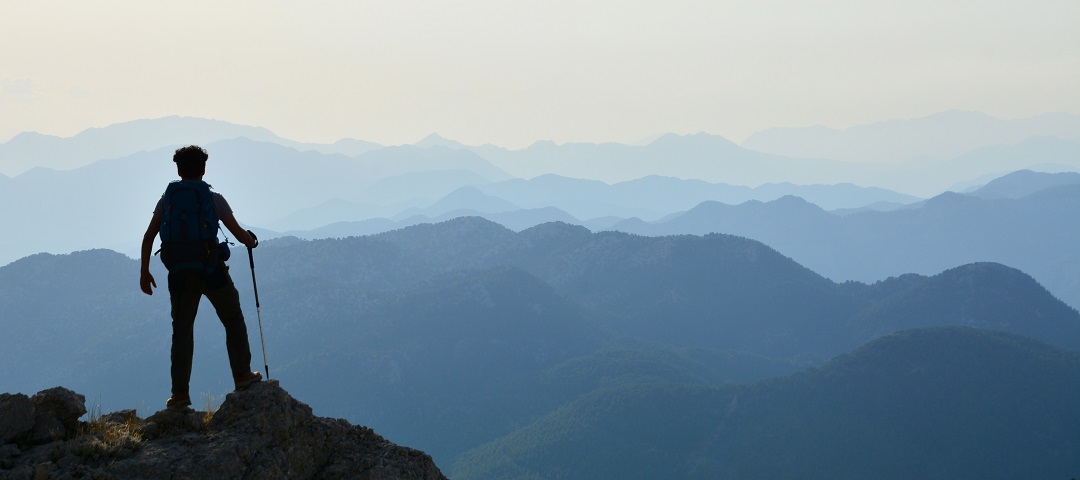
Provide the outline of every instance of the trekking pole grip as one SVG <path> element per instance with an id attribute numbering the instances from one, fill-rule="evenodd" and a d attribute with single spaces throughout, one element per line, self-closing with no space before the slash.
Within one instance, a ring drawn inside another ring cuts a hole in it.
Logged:
<path id="1" fill-rule="evenodd" d="M 249 257 L 249 261 L 252 271 L 254 271 L 254 265 L 252 252 L 253 246 L 248 246 L 247 248 Z M 258 240 L 255 234 L 250 229 L 246 231 L 251 237 L 254 241 L 256 247 L 258 244 Z"/>

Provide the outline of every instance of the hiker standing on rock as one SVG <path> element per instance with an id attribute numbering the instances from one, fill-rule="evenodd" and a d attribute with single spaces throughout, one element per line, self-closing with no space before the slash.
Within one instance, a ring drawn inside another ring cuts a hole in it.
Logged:
<path id="1" fill-rule="evenodd" d="M 202 180 L 208 155 L 201 147 L 193 145 L 177 149 L 173 157 L 180 180 L 171 182 L 158 202 L 142 241 L 140 287 L 145 294 L 152 295 L 157 285 L 149 270 L 151 251 L 155 235 L 161 237 L 161 260 L 168 270 L 168 285 L 173 329 L 171 360 L 172 395 L 167 402 L 168 409 L 184 409 L 191 404 L 189 390 L 193 352 L 193 325 L 202 295 L 209 299 L 226 331 L 226 344 L 236 390 L 242 389 L 262 380 L 262 374 L 249 368 L 251 357 L 246 326 L 238 295 L 225 263 L 229 256 L 228 245 L 216 239 L 220 221 L 237 240 L 249 248 L 257 248 L 258 240 L 250 230 L 245 230 L 238 224 L 227 201 Z"/>

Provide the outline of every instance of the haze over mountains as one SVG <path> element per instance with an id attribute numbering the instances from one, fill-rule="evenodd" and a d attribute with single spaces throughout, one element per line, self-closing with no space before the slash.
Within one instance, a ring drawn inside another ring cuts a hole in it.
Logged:
<path id="1" fill-rule="evenodd" d="M 0 222 L 8 226 L 0 252 L 0 365 L 0 390 L 32 392 L 60 384 L 97 398 L 107 408 L 159 408 L 168 392 L 169 306 L 165 289 L 148 298 L 138 291 L 136 249 L 157 198 L 175 175 L 169 160 L 175 147 L 198 142 L 210 152 L 207 179 L 264 243 L 255 251 L 271 373 L 321 412 L 371 426 L 395 442 L 427 451 L 452 478 L 780 478 L 799 473 L 810 478 L 1053 478 L 1077 475 L 1080 324 L 1080 117 L 1064 113 L 1007 121 L 967 112 L 946 112 L 924 118 L 883 122 L 839 131 L 818 128 L 766 130 L 738 145 L 714 134 L 662 135 L 643 145 L 537 143 L 525 149 L 465 145 L 433 134 L 412 145 L 384 146 L 350 138 L 326 145 L 285 140 L 262 128 L 184 117 L 129 122 L 61 138 L 24 133 L 0 145 Z M 231 388 L 219 325 L 206 306 L 197 323 L 193 391 L 215 396 Z M 255 344 L 250 277 L 238 248 L 231 265 Z M 167 272 L 153 259 L 153 273 L 163 288 Z"/>
<path id="2" fill-rule="evenodd" d="M 39 252 L 61 253 L 92 248 L 109 248 L 134 256 L 153 203 L 174 173 L 167 159 L 177 145 L 203 141 L 211 153 L 208 180 L 229 199 L 239 219 L 266 239 L 287 235 L 310 239 L 369 234 L 466 215 L 481 215 L 518 231 L 550 220 L 579 224 L 596 231 L 612 229 L 644 234 L 730 232 L 761 240 L 832 279 L 870 281 L 910 272 L 928 274 L 971 261 L 995 261 L 1023 268 L 1073 305 L 1080 305 L 1074 257 L 1066 252 L 1076 230 L 1069 193 L 1000 199 L 978 201 L 919 201 L 940 195 L 945 184 L 967 193 L 1008 173 L 1029 168 L 1045 171 L 1080 170 L 1080 147 L 1076 115 L 1054 114 L 1023 120 L 1000 120 L 974 113 L 946 112 L 919 119 L 889 121 L 833 133 L 818 129 L 767 131 L 743 144 L 770 151 L 765 140 L 803 150 L 781 152 L 792 156 L 749 150 L 712 135 L 663 135 L 645 145 L 539 143 L 521 151 L 489 145 L 470 147 L 432 134 L 415 145 L 385 147 L 353 139 L 326 145 L 303 144 L 279 138 L 265 129 L 185 117 L 142 120 L 89 130 L 68 139 L 25 134 L 0 145 L 0 169 L 11 174 L 32 165 L 47 166 L 0 179 L 0 222 L 24 227 L 10 229 L 0 251 L 0 264 Z M 905 181 L 909 191 L 930 191 L 924 198 L 881 187 L 887 183 L 846 183 L 884 167 L 890 179 Z M 856 164 L 840 153 L 845 144 L 875 161 Z M 1032 195 L 1050 185 L 1034 177 L 1019 188 Z M 820 208 L 799 207 L 784 196 L 798 197 Z M 833 152 L 838 160 L 817 160 L 824 153 Z M 813 151 L 812 145 L 831 145 L 832 150 Z M 898 151 L 916 157 L 898 162 Z M 596 177 L 627 177 L 617 183 Z M 1034 234 L 1052 228 L 1053 235 Z M 941 133 L 957 131 L 955 139 Z"/>
<path id="3" fill-rule="evenodd" d="M 137 204 L 140 197 L 151 205 L 164 182 L 175 178 L 168 160 L 171 150 L 180 144 L 202 143 L 212 151 L 208 179 L 229 198 L 241 220 L 264 231 L 298 234 L 339 222 L 388 219 L 398 222 L 420 215 L 413 223 L 447 218 L 456 209 L 468 214 L 507 213 L 491 206 L 463 203 L 448 209 L 442 198 L 461 188 L 470 186 L 522 209 L 534 211 L 554 207 L 592 228 L 607 228 L 624 218 L 638 217 L 650 222 L 712 200 L 735 205 L 749 200 L 770 201 L 786 195 L 798 196 L 827 209 L 890 208 L 936 195 L 953 185 L 970 189 L 972 181 L 984 183 L 1012 171 L 1031 168 L 1041 171 L 1080 170 L 1080 146 L 1069 132 L 1077 116 L 1061 114 L 1021 123 L 1013 134 L 997 136 L 1017 143 L 965 140 L 972 150 L 930 164 L 918 159 L 885 165 L 776 155 L 749 150 L 712 135 L 664 135 L 646 145 L 538 143 L 524 150 L 508 150 L 490 145 L 468 147 L 433 135 L 414 146 L 384 147 L 356 140 L 343 140 L 331 145 L 303 144 L 282 139 L 264 129 L 185 117 L 134 121 L 86 131 L 68 139 L 26 133 L 0 145 L 0 176 L 1 221 L 17 226 L 64 210 L 63 198 L 75 198 L 93 210 L 107 210 L 122 223 L 102 225 L 91 238 L 66 233 L 82 226 L 35 234 L 21 228 L 0 250 L 0 264 L 40 251 L 58 253 L 103 246 L 130 253 L 142 229 L 128 218 L 146 215 L 150 208 Z M 963 132 L 992 123 L 998 132 L 1018 123 L 958 112 L 949 112 L 921 119 L 880 123 L 866 128 L 910 139 L 910 132 L 948 125 Z M 549 211 L 537 220 L 570 220 L 559 212 Z M 97 185 L 106 185 L 126 198 L 112 198 Z M 883 159 L 888 148 L 873 153 Z M 33 165 L 50 169 L 25 171 Z"/>
<path id="4" fill-rule="evenodd" d="M 332 145 L 305 144 L 281 138 L 264 128 L 234 124 L 222 121 L 180 116 L 172 116 L 149 120 L 137 120 L 120 123 L 101 128 L 90 128 L 70 138 L 63 138 L 26 131 L 0 145 L 0 173 L 10 177 L 38 167 L 60 170 L 68 170 L 89 165 L 100 160 L 124 157 L 138 152 L 154 150 L 171 145 L 204 144 L 240 137 L 260 142 L 271 142 L 302 150 L 312 149 L 326 153 L 336 153 L 355 155 L 379 147 L 372 143 L 349 139 L 344 139 Z"/>

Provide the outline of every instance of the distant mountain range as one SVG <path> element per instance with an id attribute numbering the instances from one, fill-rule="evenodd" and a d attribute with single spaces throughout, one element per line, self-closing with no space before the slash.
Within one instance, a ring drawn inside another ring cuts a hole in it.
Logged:
<path id="1" fill-rule="evenodd" d="M 506 436 L 560 410 L 622 386 L 674 383 L 712 387 L 727 383 L 745 383 L 795 372 L 852 350 L 870 340 L 904 329 L 957 325 L 1011 332 L 1074 351 L 1080 347 L 1080 316 L 1020 271 L 991 262 L 958 266 L 933 276 L 907 275 L 872 284 L 831 282 L 757 241 L 726 235 L 646 237 L 614 232 L 593 233 L 581 227 L 555 223 L 515 232 L 481 218 L 463 218 L 435 225 L 420 225 L 377 235 L 336 240 L 271 240 L 254 251 L 271 374 L 318 410 L 375 428 L 392 440 L 428 451 L 440 465 L 453 465 L 467 451 Z M 136 261 L 101 249 L 62 256 L 38 254 L 0 268 L 0 363 L 24 368 L 0 370 L 0 382 L 6 390 L 35 391 L 57 382 L 99 399 L 106 408 L 157 408 L 167 395 L 169 326 L 165 274 L 156 260 L 152 266 L 160 287 L 152 298 L 139 293 L 135 283 Z M 231 388 L 221 331 L 209 308 L 196 321 L 196 361 L 191 391 L 213 394 Z M 231 272 L 250 316 L 253 303 L 246 260 L 236 259 Z M 661 448 L 662 439 L 633 440 Z M 253 321 L 248 332 L 258 345 Z"/>
<path id="2" fill-rule="evenodd" d="M 1052 292 L 1073 306 L 1080 306 L 1080 261 L 1075 253 L 1080 237 L 1080 174 L 1039 174 L 1032 172 L 1016 172 L 969 194 L 945 193 L 923 203 L 890 211 L 869 211 L 844 216 L 831 213 L 796 197 L 786 197 L 770 202 L 748 202 L 736 206 L 707 201 L 686 212 L 651 223 L 631 219 L 612 225 L 612 229 L 646 235 L 703 234 L 716 231 L 760 240 L 811 269 L 836 280 L 872 281 L 906 273 L 930 274 L 960 263 L 994 261 L 1017 267 L 1034 276 Z"/>
<path id="3" fill-rule="evenodd" d="M 419 191 L 442 196 L 462 186 L 458 181 L 493 181 L 508 178 L 506 174 L 470 152 L 420 148 L 408 146 L 384 148 L 353 157 L 309 151 L 301 152 L 272 143 L 256 142 L 241 138 L 207 144 L 210 155 L 207 180 L 227 198 L 238 219 L 246 225 L 258 226 L 334 199 L 349 199 L 368 189 L 381 193 L 388 204 L 407 202 L 390 210 L 406 209 Z M 0 248 L 0 264 L 38 252 L 58 253 L 102 247 L 134 254 L 154 205 L 168 182 L 177 179 L 169 147 L 62 171 L 36 169 L 0 183 L 0 222 L 19 227 L 4 231 L 9 235 Z M 399 176 L 425 171 L 412 177 L 408 191 L 401 190 Z M 379 204 L 379 212 L 386 212 L 386 205 Z"/>
<path id="4" fill-rule="evenodd" d="M 310 239 L 374 234 L 418 224 L 443 221 L 462 216 L 482 216 L 517 230 L 552 221 L 580 224 L 594 231 L 615 230 L 648 235 L 730 233 L 760 240 L 832 279 L 872 281 L 911 272 L 929 274 L 960 264 L 979 261 L 996 261 L 1027 271 L 1070 305 L 1080 305 L 1075 262 L 1070 253 L 1077 239 L 1077 174 L 1021 171 L 990 182 L 983 190 L 940 196 L 929 202 L 883 189 L 843 185 L 768 184 L 753 188 L 654 176 L 616 184 L 546 175 L 527 180 L 515 179 L 470 151 L 411 147 L 383 148 L 352 158 L 309 151 L 302 154 L 280 145 L 237 139 L 210 144 L 215 186 L 228 197 L 239 219 L 266 239 L 287 235 Z M 0 218 L 5 224 L 28 226 L 10 230 L 0 251 L 0 263 L 38 252 L 64 252 L 105 246 L 134 256 L 154 200 L 171 177 L 170 169 L 159 166 L 168 149 L 105 161 L 70 171 L 37 170 L 0 182 Z M 834 208 L 832 213 L 786 195 L 797 195 Z"/>
<path id="5" fill-rule="evenodd" d="M 905 191 L 929 198 L 945 189 L 964 190 L 1016 170 L 1080 171 L 1080 143 L 1073 132 L 1075 115 L 1048 115 L 1024 121 L 999 121 L 981 115 L 952 112 L 926 118 L 870 125 L 864 138 L 902 138 L 924 146 L 916 134 L 946 135 L 948 131 L 973 132 L 992 124 L 999 135 L 965 135 L 964 148 L 947 151 L 950 156 L 884 164 L 849 164 L 830 158 L 787 156 L 747 149 L 715 135 L 662 135 L 645 145 L 537 143 L 526 149 L 510 150 L 491 145 L 468 146 L 433 134 L 412 146 L 384 146 L 347 138 L 333 144 L 305 144 L 281 138 L 262 128 L 188 117 L 137 120 L 85 131 L 67 139 L 26 132 L 0 145 L 0 222 L 24 226 L 0 250 L 0 264 L 41 251 L 61 253 L 79 249 L 105 247 L 131 252 L 147 210 L 139 202 L 151 203 L 167 181 L 175 178 L 169 159 L 173 148 L 195 142 L 210 148 L 209 180 L 231 199 L 241 220 L 264 231 L 298 233 L 340 223 L 386 218 L 399 223 L 409 217 L 439 219 L 455 209 L 467 213 L 505 213 L 466 204 L 449 209 L 436 203 L 459 188 L 471 187 L 527 210 L 557 208 L 591 227 L 606 228 L 622 217 L 654 221 L 709 200 L 735 204 L 751 200 L 767 201 L 794 194 L 828 210 L 889 209 L 919 200 Z M 108 217 L 100 227 L 86 228 L 68 213 L 64 199 L 75 199 L 96 218 Z"/>
<path id="6" fill-rule="evenodd" d="M 356 155 L 382 147 L 374 143 L 345 138 L 331 145 L 301 143 L 282 138 L 261 127 L 239 125 L 223 121 L 181 116 L 169 116 L 156 119 L 136 120 L 115 124 L 101 128 L 90 128 L 72 137 L 65 138 L 28 132 L 17 135 L 8 141 L 0 144 L 0 174 L 12 177 L 38 167 L 56 170 L 68 170 L 89 165 L 97 161 L 120 158 L 146 151 L 153 151 L 168 147 L 173 149 L 190 144 L 204 145 L 224 140 L 243 138 L 258 142 L 274 143 L 300 151 L 313 150 L 330 154 Z"/>
<path id="7" fill-rule="evenodd" d="M 965 192 L 977 197 L 986 199 L 1003 198 L 1017 199 L 1049 189 L 1059 187 L 1073 185 L 1080 185 L 1080 172 L 1066 172 L 1051 174 L 1026 170 L 1021 170 L 995 179 L 980 187 L 969 192 Z"/>
<path id="8" fill-rule="evenodd" d="M 615 183 L 652 175 L 657 175 L 737 185 L 759 185 L 767 183 L 829 184 L 846 183 L 884 188 L 919 196 L 933 195 L 975 179 L 997 176 L 1019 169 L 1035 169 L 1043 171 L 1080 171 L 1080 136 L 1072 135 L 1065 138 L 1050 136 L 1023 137 L 1012 144 L 988 137 L 986 143 L 975 145 L 954 155 L 935 157 L 918 156 L 892 163 L 844 161 L 818 156 L 785 156 L 741 147 L 722 138 L 704 133 L 684 136 L 666 135 L 643 147 L 613 144 L 566 144 L 538 143 L 526 149 L 513 151 L 491 147 L 468 147 L 474 152 L 515 176 L 527 178 L 545 173 Z"/>
<path id="9" fill-rule="evenodd" d="M 1077 210 L 1080 206 L 1080 174 L 1019 171 L 994 180 L 979 189 L 964 194 L 948 193 L 927 201 L 906 204 L 883 202 L 859 209 L 839 209 L 829 212 L 795 196 L 782 196 L 768 202 L 744 201 L 734 204 L 707 200 L 685 211 L 670 213 L 652 222 L 612 215 L 581 220 L 583 213 L 643 211 L 650 204 L 673 208 L 681 203 L 710 197 L 744 198 L 751 195 L 769 198 L 787 189 L 813 197 L 839 199 L 846 195 L 854 202 L 887 197 L 885 193 L 849 186 L 765 186 L 751 189 L 656 177 L 613 185 L 549 176 L 528 180 L 511 180 L 467 187 L 426 208 L 409 210 L 394 218 L 342 222 L 311 230 L 284 233 L 307 239 L 369 235 L 418 224 L 439 222 L 462 216 L 481 216 L 518 231 L 546 222 L 557 221 L 582 225 L 594 231 L 614 230 L 646 235 L 728 233 L 760 240 L 810 268 L 836 280 L 873 281 L 912 272 L 929 274 L 966 262 L 995 261 L 1023 269 L 1072 306 L 1080 306 L 1079 266 L 1071 253 L 1080 238 Z M 574 210 L 579 216 L 556 207 L 504 210 L 523 205 L 542 205 L 551 202 Z M 268 239 L 278 235 L 274 232 L 264 232 Z M 664 199 L 660 192 L 676 192 Z M 561 198 L 545 192 L 562 192 Z"/>
<path id="10" fill-rule="evenodd" d="M 986 175 L 998 175 L 1025 168 L 1077 170 L 1080 166 L 1076 154 L 1080 147 L 1080 116 L 1064 113 L 1043 115 L 1021 120 L 1002 120 L 971 112 L 945 112 L 917 119 L 888 121 L 837 131 L 819 127 L 806 129 L 771 129 L 749 137 L 741 146 L 714 134 L 662 135 L 644 145 L 538 142 L 525 149 L 511 150 L 493 145 L 469 146 L 433 134 L 415 143 L 418 148 L 451 151 L 469 150 L 514 176 L 526 179 L 548 174 L 616 183 L 653 175 L 753 186 L 768 183 L 826 184 L 847 183 L 885 188 L 927 197 L 959 183 Z M 332 144 L 309 144 L 281 138 L 266 129 L 212 120 L 175 116 L 149 120 L 137 120 L 85 131 L 68 139 L 25 132 L 0 145 L 0 174 L 14 177 L 36 166 L 67 171 L 99 160 L 119 158 L 145 151 L 240 138 L 273 143 L 297 150 L 352 157 L 389 147 L 354 139 L 343 139 Z M 986 157 L 997 157 L 994 161 L 977 160 Z"/>
<path id="11" fill-rule="evenodd" d="M 1075 262 L 1068 253 L 1075 236 L 1070 227 L 1078 216 L 1069 192 L 1038 194 L 1051 185 L 1073 183 L 1077 174 L 1026 173 L 1029 181 L 1007 176 L 972 194 L 982 201 L 950 201 L 947 194 L 923 205 L 918 198 L 885 189 L 844 184 L 821 185 L 765 184 L 755 188 L 672 177 L 650 176 L 613 184 L 548 174 L 528 179 L 515 178 L 481 155 L 497 146 L 466 148 L 438 136 L 426 139 L 428 147 L 406 146 L 376 148 L 352 157 L 284 146 L 262 129 L 224 128 L 227 124 L 175 117 L 161 120 L 163 127 L 181 125 L 201 126 L 217 135 L 261 135 L 269 140 L 259 142 L 243 137 L 209 143 L 211 182 L 228 198 L 239 219 L 266 239 L 284 235 L 310 239 L 362 235 L 477 214 L 517 230 L 552 221 L 582 224 L 595 231 L 617 230 L 650 235 L 720 232 L 747 236 L 764 242 L 830 278 L 872 281 L 911 272 L 930 274 L 958 264 L 979 261 L 997 261 L 1027 271 L 1072 305 L 1080 305 Z M 39 252 L 63 252 L 104 247 L 134 255 L 154 201 L 173 176 L 167 147 L 60 171 L 38 168 L 13 178 L 0 178 L 0 221 L 11 226 L 0 250 L 0 264 Z M 1063 140 L 1044 138 L 990 150 L 1013 152 L 999 158 L 985 151 L 956 161 L 967 171 L 981 161 L 993 169 L 1003 168 L 1024 150 L 1057 152 Z M 704 137 L 665 136 L 646 146 L 566 146 L 590 151 L 657 152 L 682 145 L 734 149 L 734 144 Z M 156 124 L 147 120 L 83 133 L 71 143 L 134 136 L 150 141 L 154 136 L 138 134 Z M 830 213 L 785 197 L 795 195 L 834 212 Z M 560 151 L 560 145 L 535 145 L 534 149 Z"/>
<path id="12" fill-rule="evenodd" d="M 655 177 L 615 185 L 548 175 L 528 180 L 516 179 L 469 150 L 453 150 L 437 146 L 425 148 L 406 146 L 381 148 L 352 157 L 309 150 L 302 152 L 278 144 L 238 138 L 209 143 L 208 181 L 226 197 L 241 222 L 273 237 L 275 231 L 304 236 L 298 231 L 317 229 L 331 224 L 385 218 L 398 222 L 416 216 L 410 224 L 442 217 L 455 210 L 468 210 L 460 213 L 510 213 L 513 205 L 532 210 L 562 208 L 571 216 L 543 217 L 521 229 L 544 221 L 635 216 L 654 219 L 690 207 L 705 199 L 770 199 L 783 194 L 802 193 L 829 206 L 858 207 L 868 203 L 917 201 L 916 198 L 881 189 L 845 185 L 829 186 L 768 185 L 754 189 L 689 180 Z M 134 254 L 154 204 L 168 182 L 176 178 L 169 146 L 68 170 L 35 169 L 13 178 L 0 178 L 0 223 L 23 226 L 8 231 L 7 239 L 0 247 L 0 265 L 37 252 L 59 253 L 102 247 Z M 495 209 L 463 198 L 442 200 L 461 188 L 475 188 L 503 206 Z M 601 228 L 618 220 L 588 223 Z"/>
<path id="13" fill-rule="evenodd" d="M 544 175 L 529 180 L 515 179 L 492 182 L 476 180 L 433 201 L 419 202 L 392 215 L 382 215 L 393 222 L 379 221 L 387 228 L 372 232 L 369 227 L 379 211 L 368 204 L 334 201 L 293 214 L 276 224 L 293 225 L 300 222 L 329 227 L 307 232 L 302 228 L 282 232 L 304 238 L 325 238 L 324 231 L 331 230 L 347 234 L 341 236 L 369 234 L 419 223 L 439 221 L 461 216 L 482 216 L 518 230 L 550 221 L 561 221 L 580 224 L 599 229 L 607 229 L 618 221 L 630 217 L 659 219 L 710 200 L 737 203 L 753 200 L 771 200 L 788 195 L 801 196 L 827 208 L 845 209 L 864 208 L 884 208 L 917 202 L 919 198 L 877 188 L 866 188 L 848 184 L 820 185 L 768 184 L 754 188 L 654 176 L 610 185 L 599 181 L 575 179 L 553 175 Z M 419 174 L 391 178 L 401 192 L 419 189 L 399 184 L 409 181 L 420 183 Z M 350 218 L 355 230 L 340 222 L 325 222 L 331 218 Z M 370 193 L 364 193 L 369 202 L 377 198 Z M 437 186 L 426 191 L 439 191 Z M 534 216 L 537 221 L 524 221 Z"/>

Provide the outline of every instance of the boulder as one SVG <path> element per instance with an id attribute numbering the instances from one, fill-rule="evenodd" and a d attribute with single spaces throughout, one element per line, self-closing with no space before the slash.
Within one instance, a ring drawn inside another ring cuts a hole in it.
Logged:
<path id="1" fill-rule="evenodd" d="M 141 422 L 135 409 L 126 409 L 115 412 L 105 414 L 100 417 L 101 421 L 109 423 L 118 423 Z"/>
<path id="2" fill-rule="evenodd" d="M 17 441 L 30 433 L 34 426 L 34 413 L 33 406 L 29 398 L 23 394 L 14 394 L 2 393 L 0 397 L 0 445 Z"/>
<path id="3" fill-rule="evenodd" d="M 30 440 L 31 443 L 43 443 L 68 438 L 78 432 L 79 418 L 87 412 L 85 405 L 85 397 L 61 386 L 37 392 L 30 400 L 34 410 L 34 425 Z"/>

